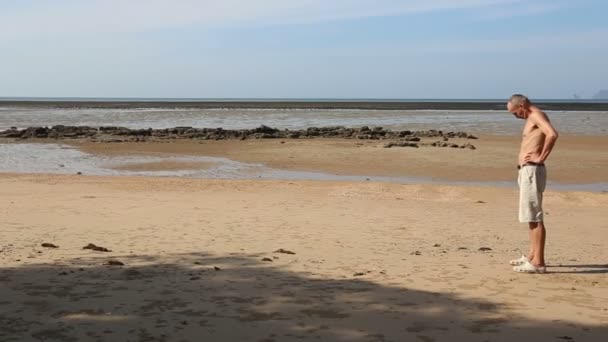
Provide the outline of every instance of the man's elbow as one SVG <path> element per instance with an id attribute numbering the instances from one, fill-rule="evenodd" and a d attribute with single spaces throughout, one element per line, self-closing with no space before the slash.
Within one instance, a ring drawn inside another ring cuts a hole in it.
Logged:
<path id="1" fill-rule="evenodd" d="M 555 141 L 558 139 L 559 135 L 560 134 L 556 131 L 554 131 L 550 133 L 547 136 L 547 138 L 552 140 Z"/>

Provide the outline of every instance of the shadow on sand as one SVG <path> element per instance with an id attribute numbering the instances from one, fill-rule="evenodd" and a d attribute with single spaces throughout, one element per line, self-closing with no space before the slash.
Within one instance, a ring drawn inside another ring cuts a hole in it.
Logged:
<path id="1" fill-rule="evenodd" d="M 604 274 L 608 273 L 608 264 L 583 264 L 579 265 L 571 264 L 560 264 L 558 265 L 549 265 L 547 266 L 551 273 L 566 274 Z"/>
<path id="2" fill-rule="evenodd" d="M 490 300 L 475 300 L 450 294 L 379 285 L 360 277 L 344 279 L 320 279 L 308 274 L 299 274 L 284 270 L 277 262 L 261 261 L 261 256 L 238 254 L 223 257 L 201 254 L 171 255 L 163 257 L 125 256 L 117 258 L 126 266 L 103 266 L 100 258 L 66 260 L 62 265 L 39 265 L 0 269 L 0 341 L 412 341 L 599 341 L 608 335 L 608 327 L 586 326 L 563 321 L 552 322 L 532 320 L 504 313 L 504 308 Z M 284 261 L 292 256 L 277 255 Z"/>

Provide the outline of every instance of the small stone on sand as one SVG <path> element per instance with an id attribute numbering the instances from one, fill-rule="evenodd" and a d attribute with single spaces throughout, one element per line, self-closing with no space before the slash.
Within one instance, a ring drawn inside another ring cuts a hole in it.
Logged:
<path id="1" fill-rule="evenodd" d="M 105 261 L 104 265 L 113 266 L 124 266 L 124 263 L 121 262 L 116 260 L 110 260 L 106 262 Z"/>
<path id="2" fill-rule="evenodd" d="M 96 244 L 89 243 L 88 245 L 83 247 L 82 249 L 90 249 L 96 251 L 107 252 L 111 252 L 110 250 L 104 247 L 98 246 L 94 245 Z"/>
<path id="3" fill-rule="evenodd" d="M 275 253 L 279 253 L 286 254 L 294 255 L 297 253 L 287 250 L 286 250 L 282 248 L 280 249 L 279 249 L 273 252 Z"/>

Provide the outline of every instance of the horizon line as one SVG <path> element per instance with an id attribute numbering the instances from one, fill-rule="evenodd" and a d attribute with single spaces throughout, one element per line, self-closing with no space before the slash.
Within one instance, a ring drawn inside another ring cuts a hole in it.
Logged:
<path id="1" fill-rule="evenodd" d="M 132 101 L 136 102 L 152 100 L 159 101 L 171 100 L 184 101 L 192 100 L 199 102 L 209 101 L 210 102 L 233 101 L 237 102 L 248 101 L 459 101 L 470 101 L 474 102 L 481 101 L 508 101 L 508 97 L 504 98 L 492 98 L 488 97 L 472 98 L 450 98 L 436 97 L 414 98 L 395 98 L 369 97 L 250 97 L 252 98 L 244 97 L 120 97 L 88 96 L 77 96 L 73 97 L 65 96 L 10 96 L 4 97 L 0 96 L 0 101 L 51 101 L 55 100 L 64 101 L 86 101 L 105 100 Z M 591 101 L 608 102 L 608 99 L 580 98 L 557 98 L 531 98 L 536 101 L 570 101 L 574 102 L 581 101 Z"/>

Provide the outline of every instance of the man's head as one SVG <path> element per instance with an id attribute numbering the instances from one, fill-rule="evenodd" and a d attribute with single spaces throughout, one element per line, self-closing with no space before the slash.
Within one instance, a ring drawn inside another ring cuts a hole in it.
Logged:
<path id="1" fill-rule="evenodd" d="M 528 115 L 530 110 L 531 102 L 526 96 L 519 94 L 512 95 L 507 104 L 507 110 L 518 118 L 522 119 L 526 119 Z"/>

